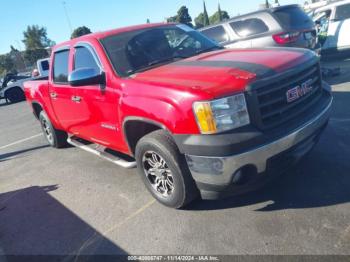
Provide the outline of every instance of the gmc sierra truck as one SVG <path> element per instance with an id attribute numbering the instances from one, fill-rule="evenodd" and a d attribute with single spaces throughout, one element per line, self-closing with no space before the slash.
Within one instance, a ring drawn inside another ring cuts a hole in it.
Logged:
<path id="1" fill-rule="evenodd" d="M 30 81 L 25 83 L 25 94 L 34 114 L 41 124 L 43 132 L 50 145 L 57 148 L 63 147 L 68 143 L 90 152 L 125 168 L 137 167 L 141 178 L 149 192 L 160 202 L 169 207 L 180 208 L 200 196 L 204 199 L 214 199 L 253 190 L 294 164 L 314 146 L 328 122 L 332 100 L 331 89 L 321 78 L 319 60 L 313 52 L 305 49 L 278 48 L 230 50 L 224 49 L 197 31 L 181 24 L 149 24 L 91 34 L 54 46 L 50 61 L 49 80 Z"/>

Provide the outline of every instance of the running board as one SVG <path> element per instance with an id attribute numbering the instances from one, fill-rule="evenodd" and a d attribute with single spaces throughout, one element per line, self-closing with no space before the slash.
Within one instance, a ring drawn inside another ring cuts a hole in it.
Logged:
<path id="1" fill-rule="evenodd" d="M 96 144 L 85 144 L 73 137 L 68 137 L 67 142 L 73 146 L 74 146 L 88 152 L 96 155 L 104 159 L 124 168 L 130 169 L 136 167 L 136 163 L 134 160 L 133 162 L 125 160 L 119 157 L 105 151 L 106 147 Z"/>

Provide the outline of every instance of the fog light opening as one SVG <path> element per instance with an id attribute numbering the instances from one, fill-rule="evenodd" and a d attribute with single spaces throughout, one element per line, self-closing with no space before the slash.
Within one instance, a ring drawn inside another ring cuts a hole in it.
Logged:
<path id="1" fill-rule="evenodd" d="M 248 165 L 241 168 L 235 172 L 232 179 L 232 183 L 236 185 L 241 185 L 246 184 L 257 174 L 257 170 L 255 166 L 249 165 Z"/>
<path id="2" fill-rule="evenodd" d="M 243 175 L 241 168 L 240 170 L 239 170 L 236 172 L 235 173 L 233 176 L 233 179 L 232 180 L 233 184 L 239 184 L 242 179 Z"/>

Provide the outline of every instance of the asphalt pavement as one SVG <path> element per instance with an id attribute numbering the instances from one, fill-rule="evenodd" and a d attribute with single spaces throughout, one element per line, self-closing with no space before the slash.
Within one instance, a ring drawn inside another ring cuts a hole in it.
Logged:
<path id="1" fill-rule="evenodd" d="M 184 210 L 173 210 L 158 204 L 145 189 L 135 169 L 125 170 L 76 148 L 71 147 L 59 150 L 50 148 L 43 137 L 38 123 L 33 116 L 26 102 L 10 105 L 0 104 L 0 254 L 76 255 L 81 254 L 180 254 L 213 254 L 350 254 L 350 75 L 346 62 L 341 76 L 328 80 L 333 84 L 334 104 L 330 122 L 318 145 L 300 164 L 261 190 L 242 196 L 216 201 L 197 201 Z"/>

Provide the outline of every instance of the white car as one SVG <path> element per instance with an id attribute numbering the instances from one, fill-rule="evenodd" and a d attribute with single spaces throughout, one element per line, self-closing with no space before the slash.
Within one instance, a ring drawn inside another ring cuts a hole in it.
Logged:
<path id="1" fill-rule="evenodd" d="M 31 79 L 31 76 L 25 75 L 21 75 L 7 74 L 3 80 L 0 87 L 0 99 L 4 99 L 8 102 L 14 103 L 25 100 L 24 90 L 23 83 Z"/>
<path id="2" fill-rule="evenodd" d="M 322 46 L 322 53 L 328 53 L 338 51 L 350 50 L 350 0 L 345 0 L 343 1 L 335 2 L 317 9 L 314 12 L 313 19 L 319 29 L 320 43 Z"/>

